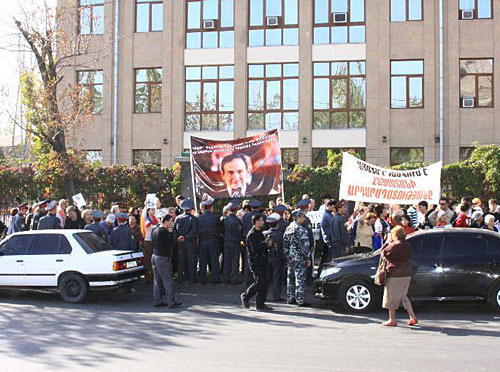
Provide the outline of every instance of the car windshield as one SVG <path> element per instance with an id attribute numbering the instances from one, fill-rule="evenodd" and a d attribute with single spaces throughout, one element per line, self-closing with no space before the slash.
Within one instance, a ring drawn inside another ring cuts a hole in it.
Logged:
<path id="1" fill-rule="evenodd" d="M 74 237 L 82 247 L 88 254 L 99 252 L 112 250 L 114 249 L 111 244 L 110 244 L 103 239 L 97 235 L 93 233 L 85 233 L 77 233 L 73 234 Z"/>

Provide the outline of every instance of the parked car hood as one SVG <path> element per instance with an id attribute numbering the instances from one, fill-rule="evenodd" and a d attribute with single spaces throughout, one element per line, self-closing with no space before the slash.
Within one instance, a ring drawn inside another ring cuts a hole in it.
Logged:
<path id="1" fill-rule="evenodd" d="M 364 262 L 368 259 L 372 258 L 376 256 L 378 257 L 380 253 L 379 249 L 378 251 L 368 253 L 356 254 L 337 258 L 325 263 L 321 265 L 321 269 L 340 265 L 341 266 L 345 265 L 356 264 Z"/>

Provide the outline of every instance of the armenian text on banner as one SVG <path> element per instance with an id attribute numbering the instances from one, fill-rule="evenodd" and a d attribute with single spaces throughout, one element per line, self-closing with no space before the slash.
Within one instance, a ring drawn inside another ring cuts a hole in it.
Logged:
<path id="1" fill-rule="evenodd" d="M 416 204 L 421 201 L 426 201 L 430 204 L 438 204 L 440 196 L 440 187 L 442 162 L 435 163 L 426 167 L 412 170 L 394 170 L 382 168 L 363 161 L 345 152 L 344 151 L 343 158 L 341 180 L 339 198 L 344 200 L 391 204 Z"/>

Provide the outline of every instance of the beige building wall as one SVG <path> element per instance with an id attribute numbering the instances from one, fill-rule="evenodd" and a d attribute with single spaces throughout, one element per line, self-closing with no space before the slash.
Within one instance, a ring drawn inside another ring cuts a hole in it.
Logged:
<path id="1" fill-rule="evenodd" d="M 160 150 L 162 165 L 171 166 L 182 150 L 188 148 L 190 134 L 223 139 L 240 138 L 252 133 L 247 130 L 247 63 L 299 62 L 299 131 L 280 131 L 282 148 L 297 148 L 299 163 L 311 165 L 314 148 L 365 148 L 367 161 L 383 165 L 390 164 L 390 147 L 420 147 L 424 149 L 424 160 L 429 163 L 439 160 L 439 45 L 438 0 L 424 0 L 424 21 L 390 22 L 390 0 L 366 0 L 366 44 L 326 45 L 313 45 L 313 0 L 299 0 L 299 46 L 248 48 L 248 1 L 235 0 L 234 8 L 235 26 L 234 48 L 189 50 L 185 49 L 186 6 L 184 0 L 163 1 L 163 32 L 135 33 L 135 0 L 120 1 L 120 23 L 119 36 L 117 162 L 129 165 L 133 163 L 133 150 Z M 500 1 L 494 0 L 494 19 L 464 21 L 458 20 L 458 1 L 444 1 L 444 162 L 458 161 L 460 147 L 469 147 L 474 142 L 500 144 L 500 115 L 497 103 L 493 108 L 459 109 L 459 58 L 494 58 L 500 50 Z M 313 61 L 366 60 L 366 129 L 331 130 L 312 130 L 313 102 Z M 235 71 L 234 110 L 234 130 L 230 132 L 184 132 L 185 66 L 197 64 L 234 64 Z M 81 149 L 101 151 L 104 164 L 112 164 L 113 136 L 113 57 L 114 1 L 105 1 L 105 35 L 90 36 L 95 45 L 105 44 L 103 56 L 91 67 L 104 70 L 104 113 L 95 116 L 95 120 L 74 136 L 73 145 Z M 417 109 L 390 109 L 390 61 L 395 59 L 424 59 L 424 107 Z M 162 113 L 134 114 L 134 68 L 161 67 L 163 71 Z M 500 96 L 500 84 L 494 84 L 494 97 Z M 500 75 L 500 63 L 494 63 L 495 77 Z M 75 75 L 68 74 L 67 81 L 75 81 Z M 60 5 L 70 0 L 59 0 Z"/>

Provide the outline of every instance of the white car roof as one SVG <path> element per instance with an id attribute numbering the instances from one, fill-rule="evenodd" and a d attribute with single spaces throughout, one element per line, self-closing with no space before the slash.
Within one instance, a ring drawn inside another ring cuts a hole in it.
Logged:
<path id="1" fill-rule="evenodd" d="M 67 236 L 67 235 L 71 235 L 75 233 L 90 233 L 92 232 L 88 230 L 78 229 L 49 229 L 45 230 L 33 230 L 22 232 L 18 232 L 11 235 L 29 235 L 50 234 L 61 234 Z"/>

